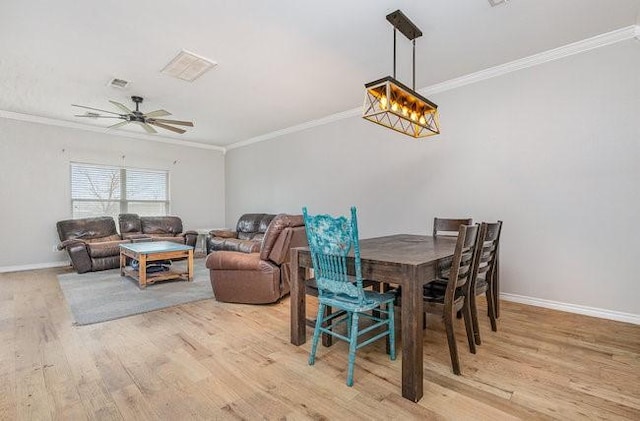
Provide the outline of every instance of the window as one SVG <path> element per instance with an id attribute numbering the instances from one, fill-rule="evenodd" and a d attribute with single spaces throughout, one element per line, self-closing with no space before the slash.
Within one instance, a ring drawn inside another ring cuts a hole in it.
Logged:
<path id="1" fill-rule="evenodd" d="M 140 215 L 165 215 L 169 212 L 168 171 L 150 170 L 92 165 L 87 164 L 71 163 L 71 188 L 72 214 L 73 218 L 77 218 L 101 216 L 113 216 L 117 221 L 118 213 L 136 213 Z"/>

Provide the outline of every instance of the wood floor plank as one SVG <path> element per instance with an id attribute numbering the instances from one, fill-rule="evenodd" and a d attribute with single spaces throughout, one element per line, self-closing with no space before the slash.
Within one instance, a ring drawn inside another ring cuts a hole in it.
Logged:
<path id="1" fill-rule="evenodd" d="M 476 355 L 469 354 L 462 320 L 455 324 L 463 376 L 452 374 L 445 334 L 441 319 L 429 317 L 424 342 L 424 398 L 416 404 L 400 397 L 401 359 L 390 362 L 382 340 L 357 351 L 354 387 L 346 387 L 347 346 L 340 341 L 330 348 L 319 346 L 315 366 L 308 366 L 309 342 L 297 348 L 289 343 L 289 299 L 267 306 L 238 305 L 205 300 L 90 326 L 75 326 L 55 276 L 68 268 L 0 274 L 0 419 L 101 419 L 151 420 L 198 419 L 282 419 L 293 420 L 350 419 L 456 419 L 640 419 L 640 326 L 610 321 L 507 302 L 502 303 L 498 332 L 491 332 L 483 299 L 479 300 L 482 343 Z M 309 314 L 315 313 L 315 300 L 307 302 Z M 396 349 L 401 356 L 400 334 Z"/>

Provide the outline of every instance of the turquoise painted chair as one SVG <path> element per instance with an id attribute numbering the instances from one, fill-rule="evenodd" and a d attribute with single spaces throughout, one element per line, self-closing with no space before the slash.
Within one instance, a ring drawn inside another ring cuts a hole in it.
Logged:
<path id="1" fill-rule="evenodd" d="M 319 293 L 318 298 L 319 304 L 309 360 L 309 365 L 313 365 L 320 335 L 325 333 L 349 343 L 347 385 L 352 387 L 356 350 L 388 335 L 390 344 L 389 351 L 390 359 L 395 361 L 394 304 L 395 295 L 391 293 L 382 293 L 365 290 L 363 286 L 356 214 L 356 207 L 351 207 L 351 221 L 344 217 L 334 218 L 328 215 L 309 216 L 306 206 L 303 210 L 306 232 L 312 259 L 315 277 Z M 355 277 L 347 274 L 347 256 L 352 249 L 355 262 Z M 345 324 L 348 337 L 337 332 L 336 327 Z M 358 343 L 358 337 L 373 331 L 373 336 Z M 324 317 L 327 307 L 342 310 Z M 360 318 L 369 319 L 373 323 L 360 327 Z M 379 328 L 385 328 L 381 333 Z"/>

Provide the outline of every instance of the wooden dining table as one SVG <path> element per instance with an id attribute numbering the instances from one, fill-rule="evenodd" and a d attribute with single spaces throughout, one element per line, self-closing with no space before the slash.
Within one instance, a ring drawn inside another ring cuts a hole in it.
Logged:
<path id="1" fill-rule="evenodd" d="M 456 242 L 454 237 L 438 237 L 404 234 L 400 234 L 360 240 L 360 252 L 363 278 L 402 286 L 401 291 L 402 387 L 402 396 L 414 402 L 419 401 L 423 395 L 423 329 L 422 325 L 423 303 L 423 286 L 436 278 L 438 261 L 453 256 Z M 292 248 L 291 265 L 291 343 L 299 346 L 306 342 L 306 308 L 305 277 L 308 268 L 313 267 L 310 253 L 308 247 Z M 350 272 L 354 270 L 353 257 L 348 264 Z"/>

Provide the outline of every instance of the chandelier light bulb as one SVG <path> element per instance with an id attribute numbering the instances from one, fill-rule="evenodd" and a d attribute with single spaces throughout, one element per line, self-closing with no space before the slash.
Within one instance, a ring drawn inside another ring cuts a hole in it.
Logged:
<path id="1" fill-rule="evenodd" d="M 388 101 L 385 95 L 382 95 L 380 99 L 380 102 L 381 108 L 386 109 Z"/>

